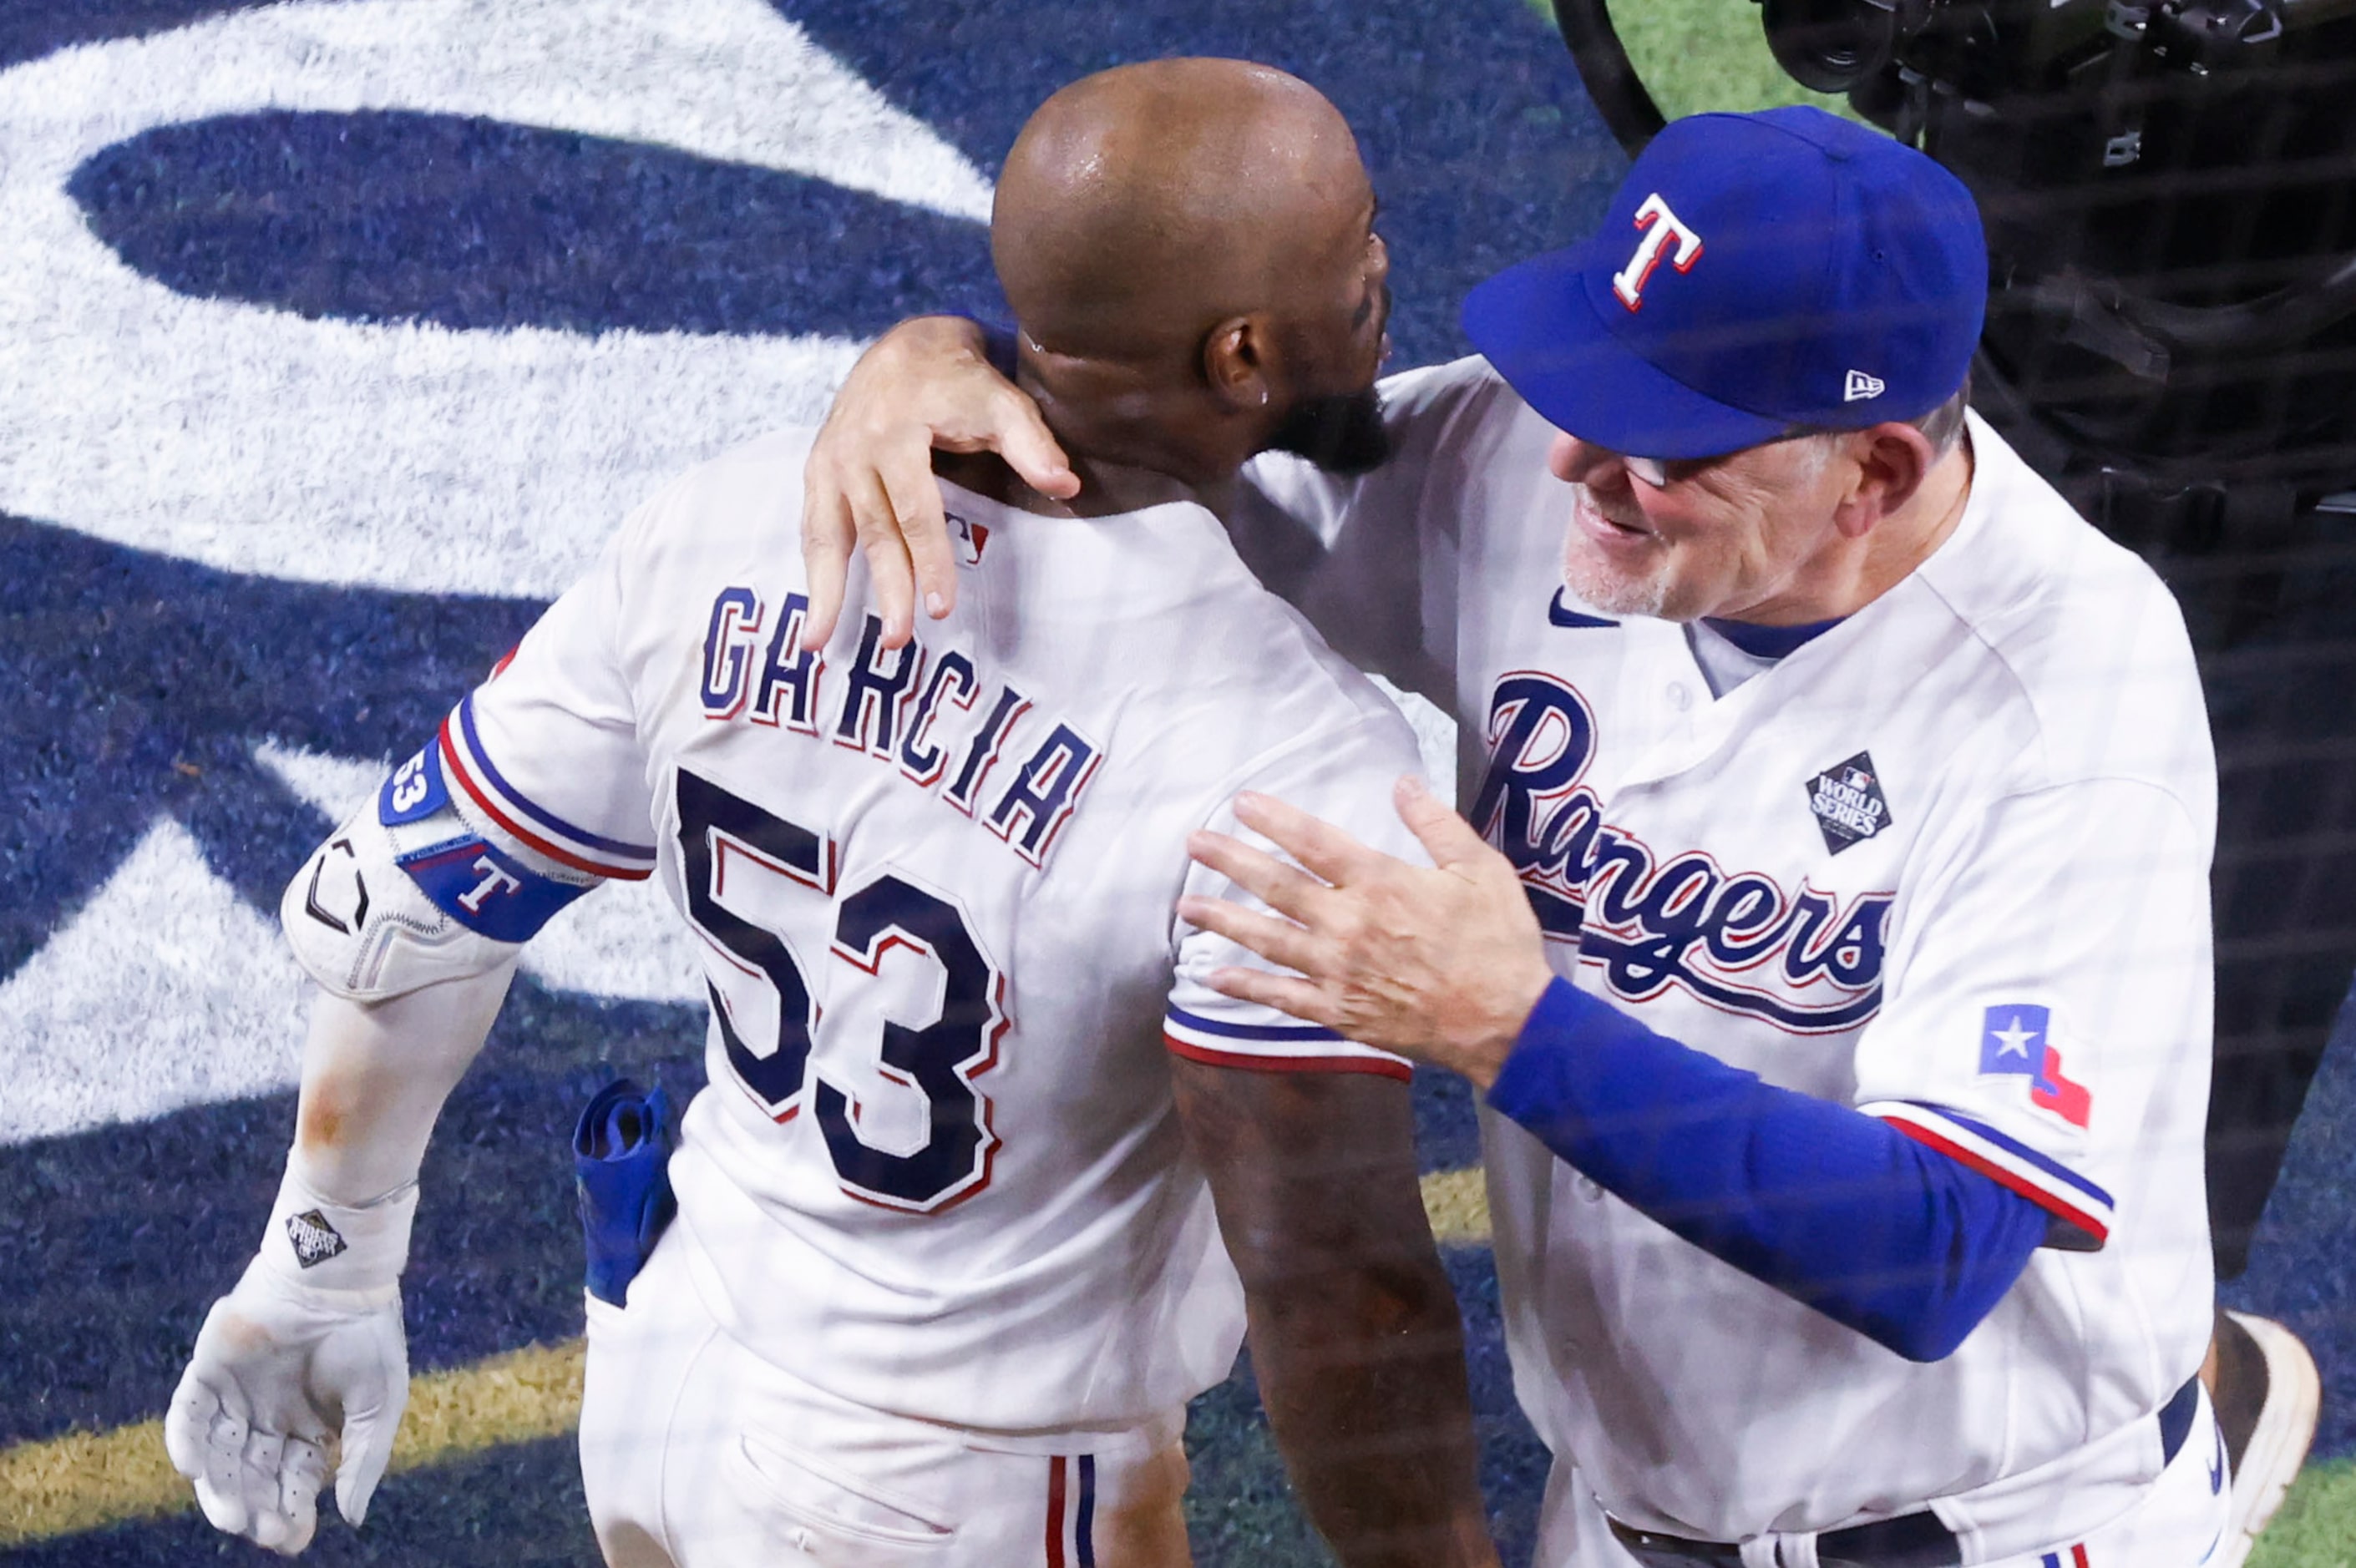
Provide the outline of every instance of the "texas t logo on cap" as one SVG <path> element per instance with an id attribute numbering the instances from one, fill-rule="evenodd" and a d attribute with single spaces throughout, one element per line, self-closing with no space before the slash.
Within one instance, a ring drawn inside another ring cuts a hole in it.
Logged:
<path id="1" fill-rule="evenodd" d="M 1670 239 L 1676 239 L 1676 248 L 1671 261 L 1677 272 L 1688 272 L 1703 252 L 1703 239 L 1679 219 L 1657 192 L 1649 195 L 1634 213 L 1633 225 L 1645 232 L 1628 265 L 1612 277 L 1613 293 L 1630 312 L 1641 309 L 1643 291 Z"/>

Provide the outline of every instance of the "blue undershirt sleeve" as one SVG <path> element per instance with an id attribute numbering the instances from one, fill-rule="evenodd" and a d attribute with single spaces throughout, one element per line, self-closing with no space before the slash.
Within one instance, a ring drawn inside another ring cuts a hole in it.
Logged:
<path id="1" fill-rule="evenodd" d="M 1676 1234 L 1757 1279 L 1917 1362 L 1950 1355 L 2013 1284 L 2049 1232 L 2047 1211 L 1994 1180 L 1852 1108 L 1772 1085 L 1657 1033 L 1629 1015 L 1558 978 L 1541 997 L 1487 1098 L 1493 1107 L 1537 1136 L 1555 1155 Z"/>

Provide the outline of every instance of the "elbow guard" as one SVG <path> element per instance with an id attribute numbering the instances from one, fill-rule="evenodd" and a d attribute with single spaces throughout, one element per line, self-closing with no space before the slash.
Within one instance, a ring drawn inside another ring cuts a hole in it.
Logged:
<path id="1" fill-rule="evenodd" d="M 375 799 L 360 808 L 305 861 L 282 897 L 281 921 L 297 961 L 324 988 L 355 1002 L 373 1003 L 399 997 L 437 982 L 485 974 L 508 962 L 559 911 L 597 884 L 598 879 L 552 862 L 466 816 L 443 784 L 436 741 L 388 778 Z"/>

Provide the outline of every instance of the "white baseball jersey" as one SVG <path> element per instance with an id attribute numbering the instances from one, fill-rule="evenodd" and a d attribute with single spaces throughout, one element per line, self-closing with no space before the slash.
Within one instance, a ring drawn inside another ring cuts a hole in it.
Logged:
<path id="1" fill-rule="evenodd" d="M 712 998 L 707 1085 L 689 1108 L 671 1171 L 697 1284 L 716 1320 L 755 1351 L 830 1392 L 872 1408 L 1001 1435 L 1119 1429 L 1163 1416 L 1227 1373 L 1242 1336 L 1241 1294 L 1174 1113 L 1165 1049 L 1219 1062 L 1406 1075 L 1405 1063 L 1205 987 L 1210 969 L 1256 959 L 1173 917 L 1180 892 L 1228 891 L 1185 856 L 1191 829 L 1224 826 L 1238 789 L 1268 790 L 1410 854 L 1389 793 L 1419 755 L 1398 710 L 1249 576 L 1209 512 L 1181 503 L 1088 521 L 1028 516 L 943 485 L 965 550 L 958 612 L 891 653 L 858 593 L 822 656 L 795 652 L 806 608 L 798 517 L 807 434 L 763 439 L 691 473 L 633 516 L 599 562 L 444 725 L 437 752 L 453 798 L 540 855 L 606 877 L 656 876 L 701 937 Z"/>
<path id="2" fill-rule="evenodd" d="M 2055 1239 L 1953 1356 L 1914 1364 L 1678 1238 L 1492 1116 L 1487 1150 L 1497 1253 L 1519 1395 L 1540 1432 L 1615 1515 L 1638 1526 L 1714 1541 L 1835 1528 L 1933 1506 L 1979 1560 L 2086 1532 L 2126 1509 L 2161 1467 L 2155 1413 L 2200 1364 L 2212 1313 L 2201 1157 L 2211 1027 L 2208 884 L 2215 788 L 2202 700 L 2178 608 L 2153 574 L 2084 523 L 1976 417 L 1971 498 L 1955 533 L 1912 575 L 1855 614 L 1715 699 L 1682 626 L 1594 613 L 1562 586 L 1570 494 L 1544 466 L 1553 432 L 1478 359 L 1395 378 L 1386 388 L 1400 457 L 1346 486 L 1266 459 L 1252 471 L 1263 496 L 1334 542 L 1304 599 L 1340 646 L 1455 709 L 1463 731 L 1461 806 L 1520 869 L 1559 973 L 1672 1037 L 1780 1085 L 1853 1106 L 1992 1177 L 2051 1211 Z"/>

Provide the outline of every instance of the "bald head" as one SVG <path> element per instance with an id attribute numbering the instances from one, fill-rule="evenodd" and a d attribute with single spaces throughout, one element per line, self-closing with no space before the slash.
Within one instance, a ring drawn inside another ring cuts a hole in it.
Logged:
<path id="1" fill-rule="evenodd" d="M 1001 283 L 1025 334 L 1057 356 L 1135 362 L 1194 349 L 1220 321 L 1262 314 L 1280 318 L 1315 305 L 1310 293 L 1366 242 L 1373 197 L 1352 134 L 1336 109 L 1307 83 L 1268 67 L 1230 60 L 1186 58 L 1121 67 L 1083 79 L 1052 96 L 1023 127 L 998 182 L 991 240 Z"/>

